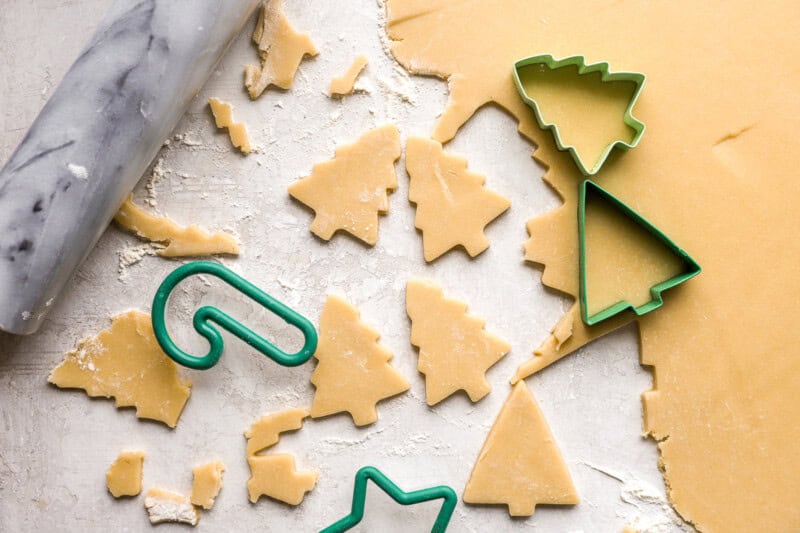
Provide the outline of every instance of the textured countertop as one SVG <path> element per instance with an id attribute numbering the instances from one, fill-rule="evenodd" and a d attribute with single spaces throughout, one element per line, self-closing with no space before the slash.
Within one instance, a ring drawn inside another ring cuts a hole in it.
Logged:
<path id="1" fill-rule="evenodd" d="M 309 234 L 310 213 L 287 196 L 289 183 L 309 174 L 313 164 L 332 158 L 335 145 L 352 142 L 369 128 L 389 122 L 397 124 L 403 136 L 428 134 L 447 97 L 444 81 L 407 76 L 387 54 L 381 5 L 373 0 L 354 0 L 345 5 L 312 0 L 286 3 L 287 16 L 299 30 L 309 32 L 321 54 L 303 63 L 291 91 L 270 90 L 251 103 L 242 85 L 242 66 L 257 59 L 249 40 L 252 21 L 233 46 L 161 152 L 164 178 L 153 181 L 147 173 L 136 192 L 140 200 L 150 194 L 156 209 L 182 223 L 198 223 L 212 230 L 229 229 L 241 236 L 242 256 L 222 261 L 316 322 L 327 292 L 343 295 L 360 308 L 364 321 L 381 331 L 383 344 L 395 354 L 394 364 L 413 384 L 409 393 L 379 404 L 379 423 L 357 430 L 346 415 L 311 421 L 301 431 L 284 436 L 275 451 L 295 453 L 300 467 L 320 470 L 318 486 L 297 509 L 264 499 L 254 505 L 247 502 L 244 430 L 259 417 L 282 408 L 309 405 L 314 391 L 308 380 L 313 364 L 294 369 L 278 367 L 229 337 L 222 362 L 208 373 L 184 371 L 194 382 L 192 395 L 176 429 L 136 419 L 132 409 L 117 410 L 110 400 L 88 398 L 82 391 L 61 391 L 47 384 L 47 374 L 79 340 L 109 326 L 109 317 L 132 307 L 147 310 L 158 282 L 179 263 L 146 255 L 142 242 L 112 226 L 76 275 L 37 336 L 0 338 L 0 531 L 149 531 L 142 497 L 115 501 L 105 489 L 104 472 L 122 448 L 145 449 L 145 489 L 153 486 L 188 491 L 193 465 L 219 457 L 226 465 L 224 487 L 212 512 L 203 513 L 198 530 L 313 531 L 348 513 L 355 470 L 373 463 L 406 490 L 447 483 L 461 493 L 484 439 L 509 390 L 508 379 L 567 308 L 569 302 L 540 286 L 540 271 L 521 259 L 526 220 L 559 206 L 557 196 L 539 179 L 543 171 L 530 158 L 532 147 L 517 134 L 514 121 L 496 108 L 484 108 L 445 149 L 467 157 L 471 170 L 487 175 L 487 186 L 512 199 L 512 209 L 487 228 L 491 249 L 474 260 L 457 250 L 426 266 L 407 195 L 409 181 L 401 161 L 397 166 L 400 187 L 391 197 L 391 213 L 382 219 L 378 245 L 371 249 L 340 233 L 328 244 Z M 458 506 L 450 530 L 620 531 L 627 524 L 655 531 L 681 530 L 680 522 L 666 504 L 655 443 L 641 437 L 640 393 L 652 387 L 652 373 L 639 365 L 635 327 L 629 327 L 592 344 L 528 380 L 562 450 L 583 502 L 571 508 L 541 506 L 530 519 L 509 519 L 505 507 Z M 104 13 L 110 0 L 9 0 L 0 11 L 0 161 L 7 158 Z M 474 406 L 462 393 L 428 409 L 404 306 L 405 279 L 426 277 L 444 286 L 446 295 L 467 301 L 471 312 L 487 319 L 487 328 L 513 344 L 512 352 L 487 373 L 494 392 Z M 190 326 L 191 313 L 202 303 L 214 303 L 266 331 L 277 324 L 231 290 L 199 279 L 188 283 L 172 308 L 177 335 L 187 347 L 202 347 Z M 404 509 L 371 487 L 362 531 L 423 531 L 430 528 L 438 508 L 435 504 Z M 234 117 L 246 123 L 257 151 L 245 158 L 231 148 L 227 135 L 216 130 L 205 103 L 211 95 L 235 103 Z M 358 84 L 365 91 L 338 101 L 326 97 L 328 83 L 363 52 L 370 61 Z M 286 329 L 272 329 L 278 343 L 297 342 Z M 186 527 L 167 525 L 165 531 Z"/>

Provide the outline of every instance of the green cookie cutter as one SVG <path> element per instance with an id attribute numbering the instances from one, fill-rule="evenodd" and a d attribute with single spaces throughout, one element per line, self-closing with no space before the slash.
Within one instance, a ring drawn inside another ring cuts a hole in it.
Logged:
<path id="1" fill-rule="evenodd" d="M 646 79 L 645 74 L 634 72 L 610 72 L 608 63 L 604 62 L 586 65 L 584 56 L 579 55 L 557 60 L 547 53 L 522 59 L 516 62 L 513 69 L 515 85 L 523 101 L 533 109 L 537 121 L 541 129 L 547 129 L 551 130 L 559 150 L 569 152 L 580 170 L 584 176 L 593 176 L 599 172 L 613 148 L 618 147 L 624 150 L 628 150 L 636 147 L 640 141 L 645 131 L 645 124 L 634 117 L 632 111 L 644 86 Z M 633 139 L 629 142 L 617 140 L 609 144 L 592 167 L 588 168 L 578 153 L 576 146 L 564 144 L 557 124 L 545 122 L 536 101 L 527 95 L 520 78 L 520 70 L 531 65 L 543 65 L 553 70 L 568 66 L 577 66 L 579 75 L 601 72 L 601 82 L 629 81 L 634 83 L 636 87 L 623 118 L 624 123 L 631 127 L 635 133 Z"/>
<path id="2" fill-rule="evenodd" d="M 354 527 L 363 519 L 367 486 L 367 481 L 371 479 L 374 483 L 398 503 L 406 506 L 437 499 L 442 499 L 443 503 L 432 528 L 431 533 L 445 533 L 457 503 L 457 496 L 454 490 L 447 486 L 438 486 L 409 492 L 405 492 L 374 466 L 364 466 L 356 473 L 351 513 L 333 524 L 323 529 L 320 533 L 341 533 Z"/>
<path id="3" fill-rule="evenodd" d="M 663 306 L 662 292 L 677 286 L 701 273 L 701 266 L 686 252 L 682 249 L 661 231 L 627 205 L 597 184 L 589 180 L 584 180 L 580 186 L 579 194 L 578 215 L 580 258 L 580 300 L 583 320 L 587 325 L 591 326 L 629 309 L 633 311 L 638 317 Z M 589 194 L 594 194 L 606 201 L 663 243 L 669 249 L 683 260 L 686 268 L 683 273 L 655 285 L 650 288 L 652 299 L 646 303 L 637 307 L 626 301 L 621 301 L 592 315 L 588 315 L 587 294 L 586 253 L 585 226 L 586 222 L 586 202 Z"/>
<path id="4" fill-rule="evenodd" d="M 307 362 L 316 350 L 318 339 L 314 325 L 307 319 L 271 296 L 223 265 L 209 261 L 194 261 L 181 266 L 168 275 L 157 290 L 152 307 L 152 323 L 156 339 L 164 352 L 177 363 L 193 369 L 205 370 L 214 366 L 221 357 L 224 347 L 224 342 L 220 331 L 210 323 L 216 323 L 280 365 L 292 367 Z M 168 298 L 173 289 L 182 281 L 191 275 L 207 274 L 214 276 L 224 281 L 300 330 L 304 337 L 304 346 L 295 354 L 288 354 L 214 306 L 203 306 L 194 313 L 193 324 L 196 331 L 207 339 L 210 345 L 210 351 L 204 356 L 200 357 L 189 354 L 178 347 L 169 336 L 165 322 L 165 311 Z"/>

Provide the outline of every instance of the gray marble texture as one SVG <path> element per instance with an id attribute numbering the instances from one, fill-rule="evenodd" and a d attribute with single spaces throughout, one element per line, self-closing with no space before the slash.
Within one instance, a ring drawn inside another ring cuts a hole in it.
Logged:
<path id="1" fill-rule="evenodd" d="M 55 299 L 107 227 L 118 208 L 138 180 L 230 44 L 258 4 L 259 0 L 117 0 L 0 172 L 0 329 L 20 335 L 35 332 Z"/>

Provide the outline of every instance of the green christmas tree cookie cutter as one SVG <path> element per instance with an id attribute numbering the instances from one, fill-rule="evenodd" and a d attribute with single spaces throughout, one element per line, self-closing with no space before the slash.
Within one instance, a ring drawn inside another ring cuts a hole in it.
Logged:
<path id="1" fill-rule="evenodd" d="M 194 261 L 181 266 L 168 275 L 157 290 L 152 307 L 152 323 L 156 339 L 164 352 L 177 363 L 193 369 L 205 370 L 214 366 L 221 357 L 224 347 L 224 342 L 220 331 L 211 324 L 219 325 L 280 365 L 292 367 L 307 362 L 316 350 L 318 339 L 314 325 L 307 319 L 223 265 L 209 261 Z M 200 357 L 189 354 L 178 347 L 171 338 L 166 328 L 165 319 L 166 304 L 170 294 L 179 283 L 188 277 L 201 274 L 212 275 L 224 281 L 300 330 L 304 337 L 304 346 L 295 354 L 288 354 L 214 306 L 203 306 L 194 313 L 193 326 L 198 333 L 207 339 L 210 345 L 209 352 L 204 356 Z"/>
<path id="2" fill-rule="evenodd" d="M 679 285 L 701 273 L 701 267 L 692 257 L 656 227 L 627 205 L 597 184 L 589 180 L 584 180 L 579 187 L 578 217 L 580 258 L 580 297 L 582 317 L 585 323 L 591 326 L 630 309 L 639 317 L 662 306 L 663 304 L 662 293 L 667 290 Z M 586 203 L 589 195 L 596 195 L 607 202 L 660 241 L 673 253 L 682 259 L 685 266 L 684 272 L 655 285 L 650 288 L 651 300 L 640 306 L 635 306 L 626 301 L 620 301 L 596 313 L 589 315 L 587 297 L 586 246 L 585 230 L 586 220 Z"/>
<path id="3" fill-rule="evenodd" d="M 321 533 L 341 533 L 355 527 L 362 520 L 364 513 L 367 483 L 370 479 L 380 488 L 399 504 L 410 505 L 437 499 L 442 499 L 443 503 L 432 528 L 431 533 L 445 533 L 457 503 L 457 496 L 454 490 L 447 486 L 438 486 L 409 492 L 405 492 L 374 466 L 365 466 L 358 471 L 355 478 L 352 506 L 350 514 L 322 530 Z"/>
<path id="4" fill-rule="evenodd" d="M 616 147 L 627 151 L 637 146 L 645 131 L 645 124 L 634 117 L 632 111 L 644 86 L 646 79 L 645 74 L 634 72 L 610 72 L 608 63 L 603 62 L 586 65 L 584 56 L 577 55 L 558 60 L 554 59 L 552 55 L 544 54 L 529 57 L 516 62 L 513 69 L 514 79 L 518 91 L 524 102 L 532 108 L 540 128 L 551 130 L 558 149 L 562 151 L 568 151 L 584 176 L 593 176 L 599 172 L 612 150 Z M 577 66 L 578 75 L 600 72 L 602 82 L 627 81 L 635 83 L 635 89 L 623 118 L 624 123 L 633 129 L 635 133 L 631 141 L 617 140 L 609 143 L 595 163 L 590 166 L 583 161 L 575 146 L 564 143 L 557 124 L 546 122 L 536 101 L 527 94 L 520 77 L 520 70 L 535 65 L 543 65 L 552 70 L 568 66 Z"/>

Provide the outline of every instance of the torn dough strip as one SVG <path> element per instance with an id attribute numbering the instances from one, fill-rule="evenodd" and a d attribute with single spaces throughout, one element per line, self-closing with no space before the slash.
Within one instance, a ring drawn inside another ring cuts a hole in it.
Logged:
<path id="1" fill-rule="evenodd" d="M 188 497 L 181 494 L 158 488 L 150 488 L 146 494 L 144 505 L 147 511 L 151 524 L 157 524 L 167 522 L 185 523 L 194 526 L 199 522 L 199 513 Z"/>
<path id="2" fill-rule="evenodd" d="M 156 420 L 174 428 L 189 397 L 191 381 L 180 379 L 175 363 L 160 349 L 153 331 L 150 315 L 135 309 L 111 318 L 111 328 L 99 332 L 97 336 L 80 341 L 76 349 L 66 354 L 63 361 L 51 373 L 47 381 L 61 388 L 82 388 L 91 397 L 114 397 L 117 407 L 135 407 L 137 417 Z"/>
<path id="3" fill-rule="evenodd" d="M 242 123 L 234 122 L 232 115 L 233 111 L 233 106 L 229 103 L 213 97 L 209 99 L 209 105 L 215 120 L 216 128 L 227 128 L 231 142 L 233 146 L 240 149 L 243 153 L 247 154 L 251 151 L 251 147 L 246 126 Z"/>
<path id="4" fill-rule="evenodd" d="M 294 409 L 290 409 L 267 415 L 253 423 L 249 429 L 245 431 L 245 436 L 247 440 L 247 455 L 252 456 L 262 451 L 275 445 L 279 441 L 281 433 L 297 430 L 302 427 L 304 419 L 309 416 L 309 410 L 304 408 L 298 408 Z"/>
<path id="5" fill-rule="evenodd" d="M 345 73 L 341 76 L 333 78 L 330 85 L 329 92 L 329 96 L 342 96 L 351 94 L 354 89 L 355 82 L 367 64 L 367 58 L 363 55 L 359 55 L 354 61 Z"/>
<path id="6" fill-rule="evenodd" d="M 239 255 L 239 242 L 232 235 L 222 232 L 211 234 L 196 225 L 185 227 L 179 225 L 171 219 L 150 214 L 140 207 L 133 203 L 131 196 L 122 205 L 114 220 L 122 227 L 143 239 L 167 244 L 166 248 L 160 249 L 157 254 L 166 257 L 181 257 L 220 254 Z"/>
<path id="7" fill-rule="evenodd" d="M 245 67 L 245 85 L 251 98 L 256 100 L 271 84 L 283 89 L 290 89 L 300 63 L 306 55 L 315 56 L 318 52 L 308 35 L 297 32 L 290 24 L 284 13 L 281 0 L 264 1 L 252 38 L 258 48 L 260 66 L 250 65 Z"/>
<path id="8" fill-rule="evenodd" d="M 313 471 L 300 471 L 296 469 L 294 456 L 287 454 L 268 454 L 247 457 L 251 472 L 251 476 L 247 483 L 250 501 L 255 504 L 262 495 L 281 501 L 290 505 L 299 505 L 303 501 L 305 494 L 314 488 L 319 474 Z"/>

